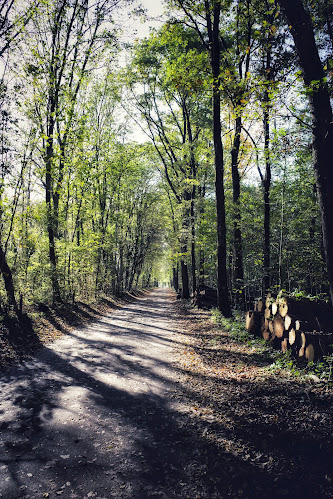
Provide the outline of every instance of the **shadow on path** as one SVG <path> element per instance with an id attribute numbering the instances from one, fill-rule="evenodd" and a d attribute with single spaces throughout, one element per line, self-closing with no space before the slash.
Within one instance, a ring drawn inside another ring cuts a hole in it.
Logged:
<path id="1" fill-rule="evenodd" d="M 12 370 L 1 378 L 0 431 L 0 496 L 7 499 L 23 497 L 36 499 L 45 497 L 84 498 L 168 498 L 209 499 L 229 497 L 249 498 L 262 497 L 286 497 L 285 488 L 281 487 L 283 477 L 255 466 L 228 452 L 208 437 L 212 431 L 231 439 L 230 428 L 221 425 L 202 423 L 201 416 L 193 413 L 182 395 L 181 382 L 186 374 L 175 361 L 175 348 L 182 347 L 175 334 L 178 324 L 173 315 L 172 296 L 168 290 L 157 290 L 120 309 L 89 326 L 79 329 L 40 352 L 36 359 Z M 294 497 L 306 490 L 299 482 L 293 489 Z M 193 391 L 190 395 L 194 405 L 196 395 Z"/>

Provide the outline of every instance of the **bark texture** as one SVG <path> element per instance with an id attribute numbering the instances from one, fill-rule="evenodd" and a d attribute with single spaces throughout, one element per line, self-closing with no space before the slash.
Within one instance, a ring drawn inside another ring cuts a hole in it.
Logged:
<path id="1" fill-rule="evenodd" d="M 325 75 L 316 44 L 311 19 L 301 0 L 278 0 L 284 12 L 291 30 L 299 60 L 303 73 L 303 79 L 308 91 L 308 96 L 311 108 L 313 124 L 313 158 L 321 215 L 324 248 L 331 298 L 333 304 L 333 170 L 332 166 L 333 148 L 333 131 L 332 110 L 329 93 L 325 80 Z"/>
<path id="2" fill-rule="evenodd" d="M 219 26 L 221 7 L 220 2 L 214 2 L 213 9 L 213 24 L 211 21 L 211 16 L 208 2 L 205 1 L 207 25 L 210 43 L 211 67 L 213 78 L 212 112 L 213 116 L 213 135 L 215 158 L 215 181 L 216 199 L 217 221 L 217 279 L 218 301 L 218 308 L 224 316 L 230 317 L 231 313 L 230 301 L 228 289 L 227 271 L 226 264 L 226 233 L 225 210 L 224 177 L 223 145 L 221 135 L 221 110 L 220 79 L 220 47 Z"/>
<path id="3" fill-rule="evenodd" d="M 1 245 L 0 246 L 0 270 L 3 277 L 8 301 L 9 305 L 13 307 L 15 312 L 17 316 L 19 316 L 19 312 L 15 296 L 12 274 L 11 270 L 7 262 L 6 257 Z"/>

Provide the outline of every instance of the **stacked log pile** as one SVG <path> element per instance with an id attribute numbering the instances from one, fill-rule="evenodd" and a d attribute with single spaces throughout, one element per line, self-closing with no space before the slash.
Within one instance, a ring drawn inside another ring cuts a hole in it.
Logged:
<path id="1" fill-rule="evenodd" d="M 304 298 L 299 299 L 288 295 L 280 295 L 276 298 L 269 292 L 264 300 L 260 299 L 255 302 L 254 310 L 248 311 L 246 315 L 246 329 L 252 334 L 261 336 L 275 347 L 285 352 L 289 349 L 296 358 L 305 359 L 309 362 L 320 360 L 323 356 L 330 355 L 333 351 L 333 311 L 331 306 L 325 303 Z"/>
<path id="2" fill-rule="evenodd" d="M 199 285 L 194 295 L 193 300 L 193 304 L 201 308 L 209 309 L 217 307 L 217 289 L 209 286 L 203 285 Z"/>

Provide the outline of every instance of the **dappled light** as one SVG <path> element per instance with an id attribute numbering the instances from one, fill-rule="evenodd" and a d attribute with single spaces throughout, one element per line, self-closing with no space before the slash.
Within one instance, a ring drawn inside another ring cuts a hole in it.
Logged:
<path id="1" fill-rule="evenodd" d="M 129 498 L 146 497 L 212 498 L 231 497 L 298 497 L 310 490 L 313 497 L 321 497 L 327 491 L 331 450 L 325 439 L 331 426 L 328 400 L 320 390 L 292 379 L 280 379 L 269 370 L 270 360 L 252 346 L 238 343 L 211 323 L 208 312 L 185 309 L 169 289 L 163 288 L 149 293 L 85 326 L 72 330 L 65 336 L 44 348 L 37 357 L 11 369 L 1 380 L 0 426 L 1 430 L 0 494 L 4 497 L 67 497 Z"/>
<path id="2" fill-rule="evenodd" d="M 332 453 L 333 417 L 333 120 L 332 116 L 333 58 L 332 0 L 265 0 L 1 0 L 0 5 L 0 499 L 90 499 L 227 499 L 297 499 L 333 497 Z"/>

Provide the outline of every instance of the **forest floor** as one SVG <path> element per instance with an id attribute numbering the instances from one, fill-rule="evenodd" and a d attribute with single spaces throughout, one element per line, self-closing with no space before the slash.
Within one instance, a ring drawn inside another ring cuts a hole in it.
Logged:
<path id="1" fill-rule="evenodd" d="M 49 340 L 56 331 L 65 330 L 59 339 L 45 345 L 34 356 L 6 370 L 0 379 L 0 497 L 33 499 L 58 497 L 69 498 L 127 499 L 164 498 L 196 499 L 239 498 L 316 498 L 333 497 L 332 461 L 333 393 L 327 385 L 308 378 L 303 380 L 292 377 L 288 371 L 273 372 L 267 350 L 251 342 L 239 343 L 212 323 L 210 312 L 197 310 L 178 300 L 170 290 L 160 289 L 145 294 L 92 322 L 75 329 L 55 323 L 47 335 Z"/>

